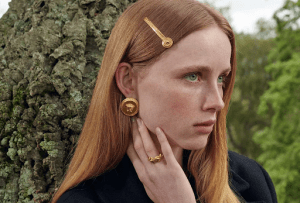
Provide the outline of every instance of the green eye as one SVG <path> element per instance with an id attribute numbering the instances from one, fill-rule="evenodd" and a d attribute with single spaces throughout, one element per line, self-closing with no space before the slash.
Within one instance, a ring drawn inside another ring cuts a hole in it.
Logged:
<path id="1" fill-rule="evenodd" d="M 192 81 L 197 81 L 198 77 L 197 74 L 193 73 L 194 74 L 191 74 L 184 77 L 189 80 L 190 79 Z"/>
<path id="2" fill-rule="evenodd" d="M 224 76 L 219 76 L 218 79 L 218 83 L 223 83 L 224 81 Z"/>

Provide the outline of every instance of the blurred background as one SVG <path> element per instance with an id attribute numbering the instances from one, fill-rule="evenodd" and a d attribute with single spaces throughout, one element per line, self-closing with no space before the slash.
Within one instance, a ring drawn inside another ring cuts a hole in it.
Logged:
<path id="1" fill-rule="evenodd" d="M 48 202 L 53 192 L 59 184 L 75 146 L 81 129 L 97 73 L 100 66 L 106 42 L 116 19 L 133 0 L 120 1 L 107 0 L 105 4 L 95 0 L 55 0 L 51 1 L 37 0 L 14 0 L 8 5 L 9 0 L 0 0 L 0 167 L 0 202 L 29 202 L 33 201 Z M 236 34 L 237 58 L 238 66 L 235 85 L 227 120 L 227 133 L 229 149 L 249 157 L 260 163 L 267 170 L 273 181 L 277 192 L 279 203 L 300 203 L 300 51 L 300 0 L 202 0 L 218 10 L 228 19 Z M 59 69 L 69 70 L 73 73 L 59 73 Z M 88 31 L 82 32 L 76 29 L 80 26 Z M 66 102 L 67 110 L 61 107 Z M 74 68 L 82 71 L 74 73 Z M 83 17 L 87 25 L 82 23 Z"/>

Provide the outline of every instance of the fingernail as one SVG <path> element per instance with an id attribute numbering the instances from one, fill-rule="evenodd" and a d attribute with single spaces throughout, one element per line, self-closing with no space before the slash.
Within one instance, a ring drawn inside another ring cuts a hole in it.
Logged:
<path id="1" fill-rule="evenodd" d="M 132 124 L 133 123 L 134 123 L 136 119 L 134 118 L 136 117 L 131 117 Z"/>
<path id="2" fill-rule="evenodd" d="M 158 126 L 156 129 L 157 133 L 162 133 L 162 131 Z"/>

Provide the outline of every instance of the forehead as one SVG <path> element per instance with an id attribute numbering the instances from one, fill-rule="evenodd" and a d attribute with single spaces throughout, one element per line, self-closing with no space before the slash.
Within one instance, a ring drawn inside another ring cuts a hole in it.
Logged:
<path id="1" fill-rule="evenodd" d="M 155 71 L 153 72 L 159 71 L 157 72 L 164 73 L 184 69 L 184 67 L 196 66 L 200 66 L 209 67 L 213 70 L 222 70 L 230 68 L 231 49 L 231 45 L 229 40 L 227 36 L 219 27 L 215 26 L 211 26 L 202 30 L 196 31 L 192 33 L 173 45 L 170 49 L 165 51 L 159 58 L 156 62 L 150 65 L 150 72 Z"/>

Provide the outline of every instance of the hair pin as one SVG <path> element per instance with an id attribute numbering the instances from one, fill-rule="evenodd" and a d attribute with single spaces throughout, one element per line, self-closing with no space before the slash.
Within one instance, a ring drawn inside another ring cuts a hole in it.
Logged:
<path id="1" fill-rule="evenodd" d="M 144 20 L 154 31 L 161 39 L 162 41 L 162 46 L 166 48 L 170 48 L 173 44 L 173 40 L 171 38 L 167 37 L 165 37 L 155 25 L 146 17 L 145 16 Z"/>

